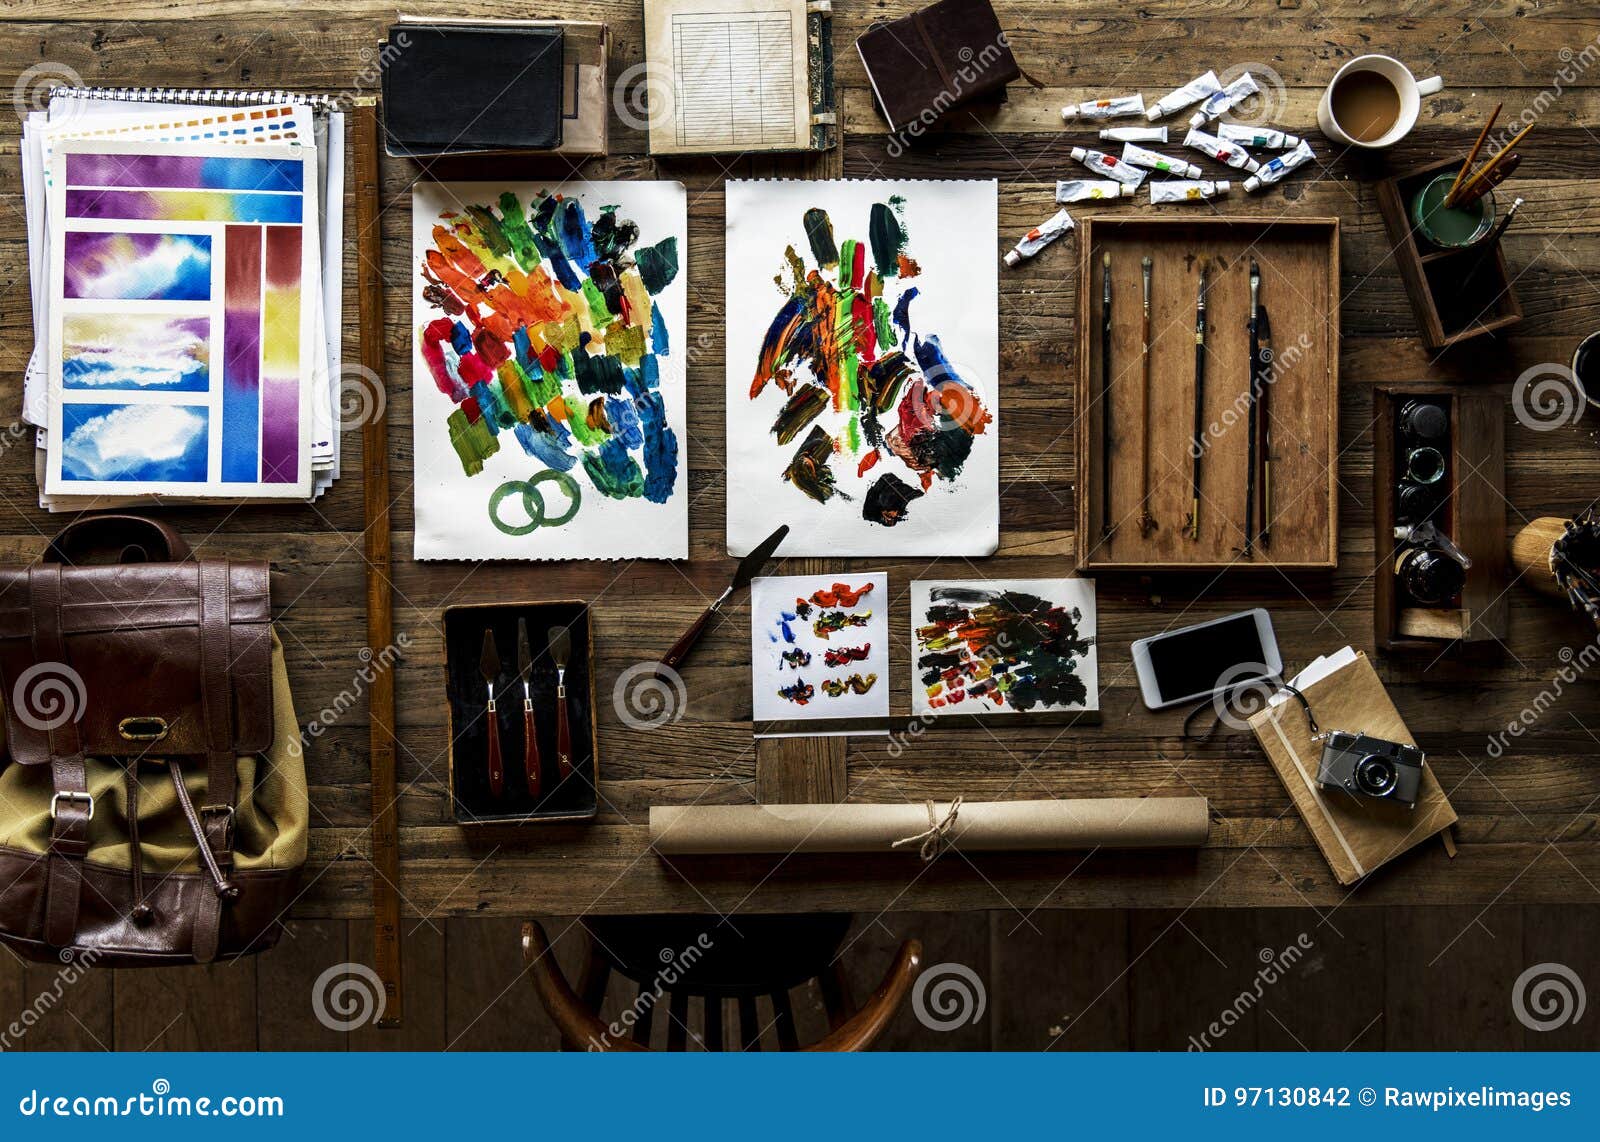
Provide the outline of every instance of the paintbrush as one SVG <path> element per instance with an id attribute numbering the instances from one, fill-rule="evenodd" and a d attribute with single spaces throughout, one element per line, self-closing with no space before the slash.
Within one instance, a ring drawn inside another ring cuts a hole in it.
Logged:
<path id="1" fill-rule="evenodd" d="M 1496 251 L 1503 236 L 1524 200 L 1519 196 L 1513 202 L 1489 236 L 1482 242 L 1474 259 L 1461 279 L 1460 293 L 1464 295 L 1487 264 L 1495 257 Z"/>
<path id="2" fill-rule="evenodd" d="M 1520 154 L 1512 153 L 1491 170 L 1485 172 L 1456 194 L 1456 207 L 1467 206 L 1481 198 L 1513 174 L 1521 162 Z"/>
<path id="3" fill-rule="evenodd" d="M 1247 450 L 1245 492 L 1243 556 L 1252 558 L 1255 527 L 1255 502 L 1257 467 L 1257 373 L 1259 358 L 1259 305 L 1260 271 L 1258 263 L 1252 258 L 1249 271 L 1250 303 L 1247 326 L 1249 343 L 1249 359 L 1247 369 Z"/>
<path id="4" fill-rule="evenodd" d="M 1455 200 L 1458 204 L 1463 201 L 1475 183 L 1492 173 L 1510 154 L 1513 148 L 1519 142 L 1532 130 L 1534 124 L 1530 123 L 1519 132 L 1486 163 L 1482 168 L 1455 191 Z"/>
<path id="5" fill-rule="evenodd" d="M 1102 303 L 1102 361 L 1100 397 L 1101 444 L 1100 467 L 1102 524 L 1101 529 L 1101 540 L 1109 540 L 1113 531 L 1111 511 L 1110 468 L 1111 431 L 1110 426 L 1110 404 L 1112 333 L 1112 308 L 1111 255 L 1108 251 L 1103 254 L 1102 269 L 1103 286 Z"/>
<path id="6" fill-rule="evenodd" d="M 1263 304 L 1259 309 L 1257 324 L 1258 353 L 1255 361 L 1259 387 L 1257 409 L 1259 426 L 1261 477 L 1260 518 L 1257 542 L 1264 549 L 1270 546 L 1272 511 L 1271 452 L 1272 433 L 1269 400 L 1272 386 L 1270 378 L 1274 360 L 1270 319 L 1267 307 Z"/>
<path id="7" fill-rule="evenodd" d="M 1151 314 L 1152 260 L 1148 255 L 1142 259 L 1143 291 L 1142 343 L 1142 433 L 1141 515 L 1140 522 L 1141 533 L 1146 536 L 1156 525 L 1149 508 L 1150 486 L 1150 458 Z"/>
<path id="8" fill-rule="evenodd" d="M 1504 104 L 1498 103 L 1482 129 L 1445 197 L 1443 204 L 1446 208 L 1456 206 L 1456 193 L 1467 176 L 1489 132 L 1493 127 Z"/>
<path id="9" fill-rule="evenodd" d="M 1195 339 L 1196 344 L 1195 361 L 1194 410 L 1192 441 L 1192 490 L 1189 538 L 1198 540 L 1198 509 L 1200 500 L 1204 393 L 1204 379 L 1206 355 L 1206 270 L 1202 264 L 1199 277 Z"/>

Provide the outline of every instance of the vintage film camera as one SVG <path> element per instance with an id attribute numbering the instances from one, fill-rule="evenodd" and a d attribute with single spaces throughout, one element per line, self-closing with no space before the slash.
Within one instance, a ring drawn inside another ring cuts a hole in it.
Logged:
<path id="1" fill-rule="evenodd" d="M 1317 779 L 1320 787 L 1341 789 L 1355 797 L 1396 802 L 1414 808 L 1420 788 L 1426 757 L 1420 748 L 1369 735 L 1331 731 L 1326 734 Z"/>

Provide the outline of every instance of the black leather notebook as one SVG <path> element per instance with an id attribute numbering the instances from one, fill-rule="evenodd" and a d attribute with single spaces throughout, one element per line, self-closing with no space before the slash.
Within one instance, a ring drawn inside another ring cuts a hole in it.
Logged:
<path id="1" fill-rule="evenodd" d="M 558 28 L 407 22 L 390 27 L 388 43 L 380 57 L 386 150 L 396 156 L 424 156 L 492 151 L 553 149 L 562 143 L 563 32 Z"/>

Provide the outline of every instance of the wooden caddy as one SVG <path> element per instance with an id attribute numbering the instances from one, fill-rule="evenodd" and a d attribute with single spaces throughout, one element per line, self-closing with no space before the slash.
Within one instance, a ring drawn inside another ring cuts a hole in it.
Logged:
<path id="1" fill-rule="evenodd" d="M 1077 570 L 1087 573 L 1241 569 L 1324 570 L 1337 565 L 1337 511 L 1339 296 L 1339 223 L 1337 218 L 1149 217 L 1098 215 L 1081 220 L 1078 296 L 1077 455 Z M 1243 557 L 1248 427 L 1244 401 L 1249 382 L 1249 263 L 1253 257 L 1261 266 L 1261 303 L 1270 313 L 1275 378 L 1267 399 L 1274 438 L 1271 458 L 1275 524 L 1268 544 Z M 1207 338 L 1203 425 L 1206 437 L 1198 540 L 1189 538 L 1194 397 L 1195 320 L 1199 268 L 1207 268 Z M 1102 255 L 1112 253 L 1113 311 L 1110 454 L 1112 535 L 1102 539 L 1101 463 Z M 1146 434 L 1142 391 L 1143 257 L 1152 257 L 1150 425 Z M 1151 451 L 1149 509 L 1157 525 L 1145 536 L 1138 525 L 1145 439 Z"/>
<path id="2" fill-rule="evenodd" d="M 1419 382 L 1374 387 L 1374 625 L 1376 646 L 1389 651 L 1425 650 L 1437 653 L 1445 642 L 1490 643 L 1507 637 L 1510 606 L 1506 598 L 1508 562 L 1505 528 L 1504 392 L 1466 390 Z M 1447 509 L 1437 522 L 1444 533 L 1471 559 L 1459 608 L 1403 608 L 1392 569 L 1400 542 L 1395 538 L 1397 470 L 1397 415 L 1402 405 L 1415 396 L 1450 404 L 1450 445 L 1445 478 L 1449 486 Z"/>
<path id="3" fill-rule="evenodd" d="M 1520 323 L 1523 315 L 1503 253 L 1497 243 L 1475 279 L 1471 297 L 1456 297 L 1451 288 L 1459 285 L 1465 269 L 1474 264 L 1480 253 L 1478 245 L 1458 250 L 1436 250 L 1416 235 L 1409 216 L 1410 199 L 1435 175 L 1460 170 L 1461 159 L 1450 159 L 1421 167 L 1377 183 L 1375 193 L 1402 280 L 1416 316 L 1424 345 L 1434 352 Z"/>

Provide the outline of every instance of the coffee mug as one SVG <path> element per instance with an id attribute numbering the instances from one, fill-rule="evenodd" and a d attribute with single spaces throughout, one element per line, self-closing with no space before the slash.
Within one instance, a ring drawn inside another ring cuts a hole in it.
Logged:
<path id="1" fill-rule="evenodd" d="M 1406 136 L 1414 126 L 1419 114 L 1421 97 L 1435 93 L 1443 89 L 1443 79 L 1437 76 L 1418 81 L 1407 67 L 1391 57 L 1375 54 L 1357 57 L 1345 63 L 1335 75 L 1319 101 L 1318 119 L 1322 132 L 1332 142 L 1347 146 L 1376 150 L 1390 147 Z M 1338 123 L 1333 110 L 1334 94 L 1342 82 L 1349 80 L 1359 73 L 1368 73 L 1387 81 L 1398 98 L 1398 107 L 1393 123 L 1378 138 L 1367 140 L 1357 139 Z"/>

